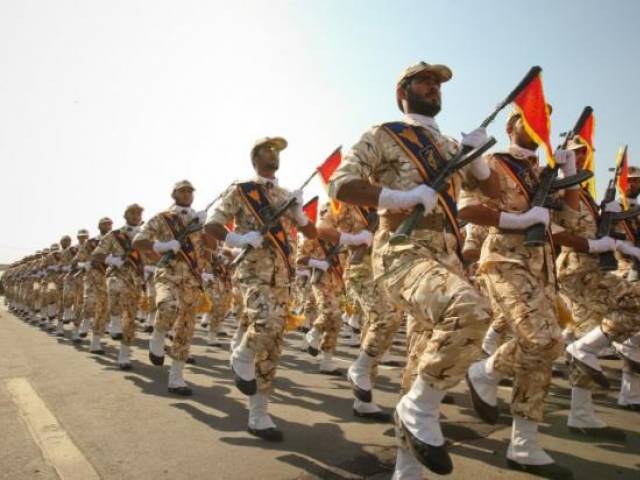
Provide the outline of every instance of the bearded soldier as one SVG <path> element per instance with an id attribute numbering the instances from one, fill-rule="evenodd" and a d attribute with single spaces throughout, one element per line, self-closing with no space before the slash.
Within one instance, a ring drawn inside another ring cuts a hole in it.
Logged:
<path id="1" fill-rule="evenodd" d="M 290 302 L 289 290 L 292 273 L 290 231 L 288 221 L 294 221 L 303 235 L 312 238 L 316 236 L 315 226 L 310 222 L 303 210 L 302 191 L 297 191 L 292 194 L 278 185 L 276 174 L 279 167 L 279 153 L 287 147 L 287 141 L 280 137 L 267 137 L 257 141 L 251 151 L 251 160 L 257 175 L 250 181 L 231 185 L 214 207 L 207 220 L 206 233 L 231 248 L 239 248 L 249 250 L 236 267 L 234 275 L 242 294 L 243 303 L 249 324 L 240 342 L 232 352 L 230 361 L 236 385 L 241 392 L 249 396 L 249 420 L 248 431 L 252 434 L 271 441 L 281 441 L 283 436 L 267 413 L 269 395 L 281 353 L 284 330 Z M 294 195 L 295 201 L 282 220 L 272 223 L 267 233 L 263 235 L 260 230 L 267 220 L 265 213 L 278 208 Z M 236 229 L 232 233 L 224 227 L 233 221 Z"/>
<path id="2" fill-rule="evenodd" d="M 489 305 L 465 277 L 462 263 L 456 253 L 461 239 L 456 218 L 456 198 L 463 180 L 474 182 L 491 193 L 493 176 L 482 158 L 477 159 L 463 172 L 456 173 L 447 192 L 438 194 L 426 184 L 460 148 L 457 142 L 441 133 L 434 118 L 441 108 L 441 84 L 451 79 L 452 73 L 448 67 L 421 62 L 406 68 L 396 85 L 397 105 L 404 113 L 402 120 L 373 127 L 355 144 L 331 178 L 329 189 L 330 196 L 344 202 L 362 206 L 376 207 L 380 216 L 380 225 L 374 239 L 372 258 L 374 277 L 394 304 L 407 313 L 431 323 L 433 333 L 419 363 L 419 374 L 396 408 L 396 434 L 400 445 L 396 463 L 396 478 L 421 478 L 421 463 L 438 474 L 450 473 L 453 468 L 440 427 L 439 409 L 446 390 L 456 385 L 464 376 L 466 368 L 480 353 L 480 343 L 490 317 Z M 402 244 L 389 243 L 394 230 L 418 203 L 426 210 L 412 235 Z M 486 131 L 479 129 L 463 137 L 463 146 L 475 147 L 486 142 Z"/>

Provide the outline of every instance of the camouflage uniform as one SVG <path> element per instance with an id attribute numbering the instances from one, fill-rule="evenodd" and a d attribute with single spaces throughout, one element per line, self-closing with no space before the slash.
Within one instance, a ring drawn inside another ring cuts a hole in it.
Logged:
<path id="1" fill-rule="evenodd" d="M 208 319 L 210 335 L 214 336 L 220 328 L 220 326 L 231 306 L 232 300 L 232 285 L 230 275 L 230 261 L 226 251 L 222 248 L 218 248 L 216 252 L 211 252 L 210 259 L 206 264 L 204 271 L 213 275 L 213 279 L 204 280 L 204 286 L 205 292 L 212 301 L 211 309 L 206 314 Z"/>
<path id="2" fill-rule="evenodd" d="M 427 384 L 441 391 L 454 386 L 463 378 L 467 367 L 480 353 L 480 343 L 490 317 L 489 305 L 465 277 L 462 264 L 456 253 L 456 238 L 445 230 L 444 222 L 445 214 L 439 204 L 426 219 L 435 229 L 418 228 L 405 244 L 393 245 L 388 242 L 395 226 L 391 213 L 382 209 L 380 227 L 375 235 L 372 260 L 374 277 L 385 289 L 399 308 L 418 319 L 430 322 L 433 332 L 419 364 L 419 372 Z M 329 190 L 330 196 L 335 197 L 341 186 L 353 180 L 368 180 L 374 184 L 398 190 L 408 190 L 423 183 L 420 174 L 405 152 L 383 128 L 375 127 L 365 133 L 348 154 L 332 177 Z M 448 155 L 453 155 L 458 148 L 454 141 L 439 134 L 433 138 Z M 454 189 L 459 192 L 461 184 L 461 174 L 455 174 Z M 406 122 L 422 128 L 418 123 L 407 117 Z"/>
<path id="3" fill-rule="evenodd" d="M 83 307 L 82 318 L 92 325 L 93 334 L 99 336 L 103 334 L 107 323 L 108 315 L 108 297 L 104 265 L 93 264 L 91 261 L 91 254 L 103 237 L 95 237 L 90 239 L 79 249 L 76 260 L 83 263 L 85 271 L 83 278 Z"/>
<path id="4" fill-rule="evenodd" d="M 235 267 L 233 278 L 240 290 L 248 326 L 242 341 L 250 349 L 255 352 L 256 379 L 259 391 L 267 393 L 273 389 L 274 380 L 282 349 L 284 329 L 288 312 L 290 280 L 289 268 L 266 237 L 262 248 L 252 249 L 240 264 Z M 255 218 L 245 205 L 236 186 L 232 185 L 223 194 L 210 213 L 207 222 L 226 225 L 233 220 L 235 224 L 235 231 L 241 234 L 250 231 L 258 231 L 260 228 Z M 288 199 L 290 193 L 276 185 L 264 189 L 271 204 L 275 207 Z M 288 238 L 290 229 L 287 218 L 283 218 L 284 230 Z M 266 178 L 257 177 L 254 181 L 258 183 L 267 184 Z"/>
<path id="5" fill-rule="evenodd" d="M 319 313 L 312 324 L 312 328 L 321 334 L 320 351 L 334 353 L 341 325 L 340 304 L 340 293 L 342 289 L 342 282 L 334 268 L 329 268 L 321 277 L 317 283 L 311 285 L 311 292 L 315 299 Z M 318 239 L 305 239 L 298 243 L 297 262 L 303 265 L 311 258 L 325 260 L 325 252 L 321 247 Z"/>
<path id="6" fill-rule="evenodd" d="M 136 264 L 131 256 L 135 251 L 126 252 L 123 246 L 116 238 L 116 232 L 112 231 L 103 237 L 92 253 L 93 258 L 97 255 L 118 257 L 122 259 L 124 263 L 120 268 L 112 266 L 107 268 L 106 276 L 109 310 L 110 314 L 121 318 L 122 326 L 122 343 L 128 346 L 132 345 L 135 335 L 135 319 L 143 280 L 142 275 L 142 264 L 140 259 Z M 123 226 L 118 230 L 122 235 L 126 235 L 130 242 L 137 232 L 137 227 Z"/>
<path id="7" fill-rule="evenodd" d="M 511 407 L 512 414 L 538 423 L 542 420 L 544 402 L 551 380 L 551 367 L 554 360 L 562 351 L 562 343 L 555 304 L 555 286 L 553 258 L 549 243 L 542 247 L 525 247 L 523 233 L 504 232 L 492 226 L 483 245 L 477 273 L 485 284 L 494 312 L 510 323 L 514 338 L 501 345 L 494 355 L 494 369 L 502 375 L 515 377 Z M 500 186 L 500 198 L 490 200 L 478 192 L 468 193 L 460 201 L 460 208 L 478 204 L 483 204 L 500 211 L 521 212 L 529 210 L 529 203 L 514 180 L 504 171 L 504 167 L 493 153 L 486 157 L 487 163 L 498 175 Z M 514 150 L 505 153 L 514 161 L 537 165 L 537 157 L 527 157 Z M 557 220 L 564 225 L 571 221 L 571 210 L 565 207 Z"/>
<path id="8" fill-rule="evenodd" d="M 598 256 L 590 253 L 579 253 L 564 245 L 556 263 L 560 290 L 570 299 L 572 316 L 574 320 L 574 332 L 578 338 L 600 325 L 603 331 L 611 341 L 621 342 L 640 329 L 640 298 L 637 285 L 628 282 L 625 277 L 612 272 L 604 272 L 600 270 Z M 596 220 L 584 202 L 580 202 L 579 218 L 572 227 L 566 229 L 571 233 L 589 239 L 595 238 L 597 229 Z M 572 363 L 570 378 L 574 386 L 588 389 L 591 385 L 591 379 Z"/>
<path id="9" fill-rule="evenodd" d="M 183 251 L 178 252 L 166 266 L 156 266 L 154 281 L 156 293 L 155 301 L 157 308 L 155 327 L 159 332 L 169 332 L 173 327 L 174 337 L 169 354 L 175 360 L 186 362 L 189 356 L 189 352 L 195 327 L 195 311 L 198 306 L 202 293 L 201 276 L 201 265 L 202 245 L 200 233 L 193 233 L 189 237 L 194 246 L 194 251 L 190 254 L 194 260 L 193 268 L 189 264 Z M 145 223 L 141 230 L 135 237 L 135 241 L 144 240 L 166 242 L 174 239 L 175 237 L 166 219 L 167 216 L 177 217 L 185 227 L 196 217 L 196 213 L 193 209 L 174 205 L 167 211 L 155 216 Z"/>

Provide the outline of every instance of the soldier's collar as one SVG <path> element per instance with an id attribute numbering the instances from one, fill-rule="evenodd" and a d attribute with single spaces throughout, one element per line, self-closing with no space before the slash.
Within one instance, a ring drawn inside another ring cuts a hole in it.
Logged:
<path id="1" fill-rule="evenodd" d="M 195 211 L 194 209 L 190 207 L 180 206 L 176 204 L 175 204 L 171 206 L 169 210 L 170 212 L 184 216 L 191 217 L 195 215 Z"/>
<path id="2" fill-rule="evenodd" d="M 256 175 L 253 180 L 254 182 L 267 186 L 270 184 L 272 186 L 278 187 L 279 185 L 278 179 L 279 178 L 275 177 L 272 179 L 267 178 L 259 175 Z"/>
<path id="3" fill-rule="evenodd" d="M 438 124 L 434 118 L 419 114 L 413 113 L 405 113 L 402 120 L 406 123 L 413 125 L 420 126 L 429 130 L 437 134 L 440 134 L 440 130 Z"/>
<path id="4" fill-rule="evenodd" d="M 120 229 L 122 231 L 130 236 L 134 236 L 135 235 L 139 232 L 140 228 L 140 226 L 132 226 L 127 224 Z"/>

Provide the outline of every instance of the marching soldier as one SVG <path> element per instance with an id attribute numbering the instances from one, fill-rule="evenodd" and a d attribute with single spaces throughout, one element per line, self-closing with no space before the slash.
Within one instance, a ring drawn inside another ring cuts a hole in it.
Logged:
<path id="1" fill-rule="evenodd" d="M 341 325 L 340 304 L 340 295 L 343 288 L 342 271 L 337 256 L 327 259 L 327 255 L 339 237 L 339 233 L 330 227 L 325 229 L 325 235 L 321 235 L 321 231 L 318 226 L 319 237 L 312 239 L 303 238 L 298 244 L 297 259 L 297 267 L 308 268 L 313 273 L 311 277 L 311 293 L 315 298 L 318 306 L 319 314 L 306 336 L 308 351 L 314 358 L 322 351 L 322 358 L 319 364 L 320 373 L 330 375 L 342 375 L 332 358 L 336 347 Z M 327 202 L 321 209 L 320 214 L 319 225 L 330 213 L 330 206 Z M 314 282 L 313 274 L 319 280 Z M 321 273 L 315 271 L 320 269 Z"/>
<path id="2" fill-rule="evenodd" d="M 154 280 L 156 295 L 155 302 L 157 310 L 154 327 L 149 343 L 149 358 L 152 364 L 159 366 L 164 364 L 165 351 L 164 346 L 165 336 L 172 328 L 175 332 L 169 354 L 172 358 L 172 364 L 169 371 L 168 388 L 169 392 L 184 396 L 192 395 L 192 390 L 185 382 L 183 376 L 184 365 L 188 358 L 195 325 L 195 312 L 203 291 L 201 282 L 202 248 L 201 233 L 195 233 L 182 237 L 188 226 L 204 224 L 205 212 L 197 212 L 192 208 L 194 187 L 189 181 L 183 180 L 175 184 L 171 194 L 175 203 L 169 209 L 154 216 L 145 224 L 134 240 L 134 247 L 154 258 L 164 255 L 170 255 L 170 260 L 163 262 L 156 262 Z"/>
<path id="3" fill-rule="evenodd" d="M 631 326 L 640 315 L 640 299 L 634 286 L 625 279 L 617 276 L 611 272 L 601 272 L 597 255 L 604 252 L 616 252 L 616 241 L 609 236 L 596 238 L 599 217 L 597 205 L 586 188 L 581 188 L 579 200 L 572 207 L 577 211 L 579 216 L 572 228 L 561 231 L 557 228 L 553 237 L 554 241 L 563 247 L 556 264 L 561 292 L 569 298 L 576 325 L 576 334 L 580 337 L 595 329 L 598 333 L 604 318 L 625 320 Z M 585 373 L 577 360 L 570 363 L 571 407 L 568 419 L 568 427 L 573 433 L 619 441 L 625 439 L 624 432 L 606 426 L 606 423 L 596 416 L 591 396 L 593 384 L 589 375 Z M 587 153 L 587 147 L 578 139 L 572 139 L 568 147 L 575 152 L 577 169 L 582 169 Z M 620 206 L 615 200 L 605 206 L 605 210 L 620 211 Z"/>
<path id="4" fill-rule="evenodd" d="M 478 191 L 467 192 L 460 202 L 460 215 L 464 220 L 489 227 L 489 233 L 484 243 L 478 269 L 481 280 L 485 285 L 494 312 L 498 312 L 510 324 L 514 338 L 504 343 L 487 359 L 474 363 L 469 369 L 467 378 L 474 406 L 480 417 L 488 423 L 496 423 L 498 418 L 497 397 L 498 382 L 504 377 L 513 377 L 514 386 L 511 407 L 513 418 L 511 439 L 507 452 L 508 465 L 512 468 L 551 478 L 574 478 L 569 470 L 557 464 L 540 446 L 537 439 L 537 428 L 543 417 L 544 400 L 550 386 L 553 360 L 562 352 L 562 341 L 555 303 L 556 294 L 551 243 L 534 247 L 524 246 L 524 231 L 533 224 L 550 224 L 550 211 L 541 207 L 529 208 L 529 199 L 537 184 L 538 170 L 537 143 L 529 137 L 519 113 L 513 112 L 507 121 L 507 130 L 511 143 L 508 151 L 487 155 L 487 162 L 499 181 L 499 196 L 490 198 Z M 575 158 L 572 152 L 558 149 L 554 155 L 565 176 L 575 174 Z M 569 225 L 575 220 L 575 212 L 566 205 L 557 217 L 558 224 Z M 575 195 L 575 190 L 566 190 L 565 201 Z"/>
<path id="5" fill-rule="evenodd" d="M 80 249 L 76 258 L 78 266 L 85 270 L 83 285 L 83 302 L 82 321 L 79 334 L 82 339 L 88 332 L 90 328 L 92 332 L 92 338 L 89 351 L 95 354 L 104 354 L 101 339 L 106 324 L 108 312 L 108 298 L 104 265 L 91 262 L 91 255 L 101 239 L 112 230 L 112 220 L 106 216 L 99 220 L 98 226 L 99 235 L 88 240 Z"/>
<path id="6" fill-rule="evenodd" d="M 111 316 L 111 324 L 110 335 L 115 340 L 120 340 L 120 346 L 118 356 L 118 366 L 122 371 L 131 369 L 130 353 L 135 334 L 135 316 L 139 300 L 142 282 L 143 268 L 143 263 L 140 253 L 132 245 L 133 238 L 139 230 L 141 225 L 143 208 L 137 204 L 132 204 L 125 209 L 124 216 L 126 224 L 117 230 L 113 230 L 102 238 L 92 254 L 92 262 L 99 265 L 103 264 L 107 266 L 106 273 L 109 312 Z"/>
<path id="7" fill-rule="evenodd" d="M 232 352 L 230 361 L 236 385 L 241 392 L 249 396 L 249 432 L 266 440 L 279 441 L 284 437 L 268 414 L 268 396 L 271 390 L 282 348 L 283 336 L 290 301 L 289 290 L 292 266 L 290 262 L 291 249 L 287 219 L 295 222 L 303 235 L 313 239 L 316 235 L 315 226 L 309 221 L 302 208 L 302 191 L 297 191 L 291 194 L 278 185 L 276 174 L 279 168 L 279 153 L 287 147 L 287 141 L 280 137 L 267 137 L 257 141 L 251 151 L 251 160 L 257 175 L 252 181 L 231 185 L 211 211 L 206 224 L 206 233 L 230 248 L 247 249 L 248 253 L 236 267 L 234 276 L 241 290 L 244 307 L 249 324 L 240 342 Z M 265 223 L 264 212 L 278 207 L 289 199 L 293 195 L 296 201 L 281 221 L 275 222 L 264 236 L 259 230 Z M 235 229 L 232 233 L 224 227 L 234 220 Z"/>
<path id="8" fill-rule="evenodd" d="M 397 105 L 404 113 L 402 121 L 383 124 L 368 130 L 354 146 L 333 175 L 329 187 L 329 195 L 343 202 L 377 208 L 381 223 L 374 239 L 372 258 L 374 277 L 398 308 L 417 318 L 430 322 L 434 331 L 419 363 L 419 374 L 396 408 L 396 435 L 400 445 L 396 462 L 395 478 L 421 478 L 421 464 L 439 474 L 449 474 L 453 468 L 439 423 L 440 403 L 446 391 L 463 379 L 467 366 L 480 355 L 480 343 L 490 317 L 490 310 L 486 301 L 466 279 L 462 264 L 456 253 L 461 239 L 456 219 L 455 200 L 463 180 L 479 184 L 490 193 L 494 182 L 490 170 L 481 158 L 476 160 L 463 172 L 452 177 L 449 191 L 439 195 L 427 185 L 429 178 L 461 148 L 455 141 L 440 132 L 435 118 L 441 107 L 440 85 L 453 77 L 449 67 L 421 62 L 406 68 L 396 84 Z M 425 214 L 410 237 L 400 245 L 389 242 L 397 227 L 419 203 L 425 208 Z M 463 145 L 473 147 L 483 144 L 487 136 L 483 128 L 463 136 Z"/>

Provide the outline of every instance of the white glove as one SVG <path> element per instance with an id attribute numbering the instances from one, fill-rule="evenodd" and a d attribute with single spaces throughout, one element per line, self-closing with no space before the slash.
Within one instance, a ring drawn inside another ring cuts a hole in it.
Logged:
<path id="1" fill-rule="evenodd" d="M 204 282 L 213 281 L 214 279 L 214 275 L 210 273 L 206 272 L 201 273 L 201 277 Z"/>
<path id="2" fill-rule="evenodd" d="M 155 241 L 153 244 L 153 249 L 156 253 L 161 254 L 169 251 L 173 251 L 173 253 L 177 253 L 181 247 L 179 240 L 174 239 L 167 241 Z"/>
<path id="3" fill-rule="evenodd" d="M 550 220 L 549 210 L 545 208 L 536 206 L 523 213 L 517 213 L 501 212 L 499 222 L 499 228 L 510 230 L 522 230 L 527 228 L 532 225 L 541 223 L 548 227 Z"/>
<path id="4" fill-rule="evenodd" d="M 124 264 L 124 260 L 120 257 L 111 254 L 106 257 L 105 262 L 107 265 L 112 266 L 117 268 L 121 268 Z"/>
<path id="5" fill-rule="evenodd" d="M 323 260 L 319 260 L 314 258 L 310 258 L 308 262 L 308 264 L 310 267 L 319 269 L 325 272 L 329 269 L 330 265 L 327 261 Z"/>
<path id="6" fill-rule="evenodd" d="M 250 245 L 254 248 L 261 248 L 263 241 L 263 236 L 259 232 L 255 231 L 250 231 L 243 234 L 241 234 L 234 232 L 228 232 L 225 239 L 225 245 L 232 247 L 243 248 Z"/>
<path id="7" fill-rule="evenodd" d="M 622 211 L 621 205 L 616 200 L 609 202 L 605 205 L 604 211 L 607 212 L 618 213 Z"/>
<path id="8" fill-rule="evenodd" d="M 564 178 L 572 176 L 576 174 L 576 167 L 575 152 L 571 150 L 567 150 L 558 148 L 555 152 L 554 155 L 556 162 L 559 166 Z M 575 185 L 568 188 L 570 189 L 575 188 L 575 189 L 579 188 L 579 185 Z"/>
<path id="9" fill-rule="evenodd" d="M 365 229 L 364 229 L 355 234 L 352 234 L 344 232 L 340 234 L 339 244 L 349 246 L 353 246 L 362 245 L 371 246 L 373 239 L 372 233 Z"/>
<path id="10" fill-rule="evenodd" d="M 598 239 L 589 239 L 588 242 L 589 249 L 589 253 L 599 253 L 616 250 L 616 242 L 612 237 L 606 236 Z"/>
<path id="11" fill-rule="evenodd" d="M 622 241 L 618 240 L 616 243 L 616 249 L 620 252 L 625 255 L 634 257 L 640 260 L 640 248 L 636 247 L 628 241 Z"/>
<path id="12" fill-rule="evenodd" d="M 145 274 L 152 274 L 155 272 L 156 268 L 155 266 L 151 265 L 146 265 L 145 267 L 144 265 L 144 270 Z"/>
<path id="13" fill-rule="evenodd" d="M 429 214 L 435 207 L 437 203 L 437 193 L 431 188 L 424 183 L 407 191 L 395 190 L 386 188 L 382 188 L 378 201 L 378 207 L 385 209 L 390 209 L 394 210 L 411 208 L 418 204 L 422 204 L 425 209 L 425 215 Z"/>
<path id="14" fill-rule="evenodd" d="M 467 134 L 461 132 L 462 139 L 460 144 L 465 147 L 476 148 L 482 145 L 486 142 L 488 138 L 486 130 L 484 127 L 479 127 Z"/>
<path id="15" fill-rule="evenodd" d="M 66 265 L 62 267 L 61 267 L 63 272 L 69 272 L 71 269 L 71 267 L 67 265 Z"/>
<path id="16" fill-rule="evenodd" d="M 204 225 L 207 217 L 207 211 L 205 210 L 201 210 L 196 213 L 196 218 L 198 219 L 198 223 L 201 225 Z"/>
<path id="17" fill-rule="evenodd" d="M 309 220 L 303 209 L 304 202 L 303 198 L 303 194 L 302 190 L 295 190 L 289 198 L 295 198 L 295 202 L 289 209 L 290 213 L 298 226 L 303 227 L 309 222 Z"/>

